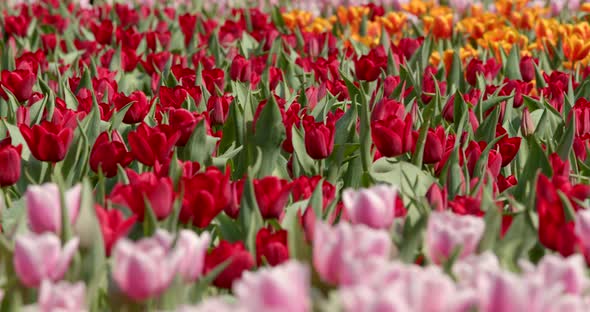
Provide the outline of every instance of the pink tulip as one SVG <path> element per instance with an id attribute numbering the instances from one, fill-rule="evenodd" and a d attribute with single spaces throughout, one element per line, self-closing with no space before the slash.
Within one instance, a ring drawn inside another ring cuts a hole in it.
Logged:
<path id="1" fill-rule="evenodd" d="M 47 183 L 40 185 L 30 185 L 27 189 L 25 195 L 28 219 L 31 230 L 36 233 L 51 232 L 59 234 L 61 232 L 62 224 L 61 193 L 56 183 Z M 64 196 L 70 222 L 74 224 L 78 215 L 80 205 L 81 183 L 65 192 Z"/>
<path id="2" fill-rule="evenodd" d="M 79 242 L 78 238 L 70 239 L 62 250 L 60 240 L 54 233 L 46 233 L 38 235 L 31 233 L 17 236 L 15 240 L 14 257 L 14 268 L 18 277 L 25 286 L 30 287 L 38 287 L 45 278 L 55 282 L 62 279 L 74 254 L 77 250 Z"/>
<path id="3" fill-rule="evenodd" d="M 160 295 L 168 288 L 174 278 L 181 259 L 173 253 L 171 248 L 173 239 L 170 234 L 162 230 L 159 230 L 154 236 L 149 238 L 144 238 L 136 242 L 133 242 L 126 238 L 120 239 L 114 247 L 113 256 L 114 260 L 113 271 L 113 278 L 121 290 L 129 297 L 137 301 L 143 300 Z"/>
<path id="4" fill-rule="evenodd" d="M 576 234 L 579 238 L 584 249 L 590 251 L 590 210 L 579 210 L 576 217 L 575 228 Z"/>
<path id="5" fill-rule="evenodd" d="M 63 281 L 56 284 L 53 284 L 45 279 L 41 285 L 38 301 L 38 312 L 53 312 L 57 311 L 64 312 L 79 312 L 86 311 L 85 306 L 85 286 L 83 282 L 72 284 Z"/>
<path id="6" fill-rule="evenodd" d="M 343 192 L 342 198 L 347 215 L 351 223 L 356 224 L 363 224 L 376 229 L 389 229 L 394 221 L 395 213 L 397 192 L 397 188 L 393 186 L 383 185 L 378 185 L 371 188 L 358 190 L 348 189 Z"/>
<path id="7" fill-rule="evenodd" d="M 371 268 L 367 265 L 368 261 L 374 261 L 380 259 L 388 259 L 392 251 L 392 243 L 386 231 L 380 231 L 369 228 L 363 225 L 357 225 L 353 226 L 347 223 L 341 223 L 336 226 L 332 227 L 317 221 L 314 233 L 313 246 L 313 264 L 322 279 L 332 284 L 341 285 L 353 284 L 359 281 L 363 277 L 363 273 Z"/>
<path id="8" fill-rule="evenodd" d="M 199 236 L 192 231 L 188 230 L 181 230 L 176 244 L 176 251 L 181 260 L 178 266 L 178 270 L 180 274 L 186 282 L 194 282 L 202 274 L 204 266 L 205 257 L 210 241 L 210 236 L 208 232 L 205 232 Z"/>
<path id="9" fill-rule="evenodd" d="M 543 284 L 550 285 L 560 285 L 564 292 L 576 295 L 582 294 L 590 285 L 589 281 L 585 274 L 586 268 L 584 258 L 580 255 L 573 255 L 566 258 L 556 255 L 549 254 L 542 258 L 534 270 L 526 269 L 527 273 L 525 276 L 529 277 L 534 276 L 541 279 Z"/>
<path id="10" fill-rule="evenodd" d="M 296 312 L 304 312 L 311 311 L 311 302 L 309 294 L 310 281 L 308 268 L 302 264 L 295 261 L 289 261 L 276 267 L 259 269 L 257 272 L 245 272 L 240 280 L 234 284 L 233 290 L 240 302 L 248 311 L 271 312 L 275 311 Z"/>
<path id="11" fill-rule="evenodd" d="M 450 212 L 431 212 L 428 222 L 426 237 L 426 251 L 431 260 L 435 263 L 440 264 L 445 260 L 449 258 L 457 247 L 462 247 L 458 258 L 462 259 L 468 256 L 474 252 L 483 234 L 485 226 L 483 220 L 474 216 L 464 215 L 457 215 Z"/>

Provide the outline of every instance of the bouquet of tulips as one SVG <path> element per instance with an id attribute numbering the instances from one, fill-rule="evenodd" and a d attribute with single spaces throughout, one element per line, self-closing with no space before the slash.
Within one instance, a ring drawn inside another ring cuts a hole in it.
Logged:
<path id="1" fill-rule="evenodd" d="M 324 1 L 91 1 L 29 0 L 2 2 L 0 9 L 0 311 L 80 312 L 85 311 L 395 312 L 589 311 L 590 305 L 590 45 L 590 2 L 510 0 L 476 2 L 456 0 Z"/>

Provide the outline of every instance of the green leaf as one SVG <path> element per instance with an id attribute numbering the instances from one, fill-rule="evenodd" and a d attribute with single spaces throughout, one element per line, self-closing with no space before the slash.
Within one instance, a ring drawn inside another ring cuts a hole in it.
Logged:
<path id="1" fill-rule="evenodd" d="M 242 228 L 247 230 L 244 240 L 247 248 L 252 254 L 256 254 L 256 235 L 258 231 L 263 225 L 263 221 L 256 199 L 254 191 L 254 187 L 251 179 L 249 178 L 245 180 L 238 220 Z"/>
<path id="2" fill-rule="evenodd" d="M 272 174 L 276 165 L 277 158 L 280 154 L 282 143 L 286 137 L 286 133 L 279 107 L 272 95 L 262 110 L 258 119 L 256 122 L 255 127 L 254 142 L 262 151 L 262 160 L 264 165 L 259 172 L 256 173 L 258 177 L 263 177 Z"/>
<path id="3" fill-rule="evenodd" d="M 407 218 L 403 228 L 403 232 L 401 241 L 401 245 L 399 247 L 399 259 L 407 263 L 413 263 L 416 257 L 419 250 L 420 245 L 423 240 L 423 233 L 425 229 L 427 224 L 428 216 L 424 215 L 420 215 L 418 220 L 416 222 L 412 222 L 411 218 Z"/>
<path id="4" fill-rule="evenodd" d="M 515 80 L 515 79 L 520 80 L 522 79 L 519 66 L 520 62 L 520 57 L 519 59 L 520 52 L 517 45 L 513 45 L 511 49 L 505 64 L 505 75 L 508 79 Z"/>
<path id="5" fill-rule="evenodd" d="M 371 175 L 377 182 L 384 182 L 401 187 L 402 193 L 408 193 L 415 194 L 418 196 L 424 196 L 431 185 L 435 180 L 432 176 L 423 171 L 418 167 L 410 163 L 402 161 L 395 161 L 391 159 L 381 158 L 374 163 L 371 169 Z M 404 179 L 404 174 L 414 180 L 411 183 Z M 410 184 L 415 182 L 415 185 Z"/>

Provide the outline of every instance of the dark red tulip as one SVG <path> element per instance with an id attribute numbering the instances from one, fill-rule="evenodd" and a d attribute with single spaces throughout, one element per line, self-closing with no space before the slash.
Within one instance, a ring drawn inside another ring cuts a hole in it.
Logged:
<path id="1" fill-rule="evenodd" d="M 92 24 L 90 28 L 95 37 L 95 39 L 99 44 L 108 45 L 111 43 L 114 27 L 112 22 L 108 19 L 103 19 L 100 24 Z"/>
<path id="2" fill-rule="evenodd" d="M 435 130 L 429 129 L 427 133 L 426 140 L 424 148 L 423 161 L 426 164 L 432 164 L 436 163 L 442 159 L 443 154 L 446 142 L 446 135 L 443 126 L 438 126 Z M 414 131 L 416 139 L 420 133 Z"/>
<path id="3" fill-rule="evenodd" d="M 143 121 L 149 112 L 151 105 L 148 101 L 146 95 L 141 91 L 135 91 L 128 96 L 120 93 L 115 95 L 114 100 L 114 105 L 117 110 L 119 110 L 123 108 L 129 104 L 131 105 L 127 111 L 122 121 L 127 124 L 133 124 L 138 123 Z"/>
<path id="4" fill-rule="evenodd" d="M 362 56 L 354 62 L 355 67 L 355 71 L 357 79 L 362 80 L 369 81 L 373 81 L 377 80 L 380 76 L 383 70 L 387 69 L 387 56 L 383 47 L 379 47 L 371 50 L 367 55 Z"/>
<path id="5" fill-rule="evenodd" d="M 293 180 L 292 185 L 292 191 L 291 189 L 293 200 L 294 202 L 309 199 L 312 195 L 321 179 L 321 176 L 315 176 L 311 177 L 305 176 L 301 176 Z M 335 193 L 336 189 L 334 185 L 325 180 L 324 180 L 322 184 L 322 194 L 323 200 L 322 200 L 324 209 L 333 201 L 335 197 Z"/>
<path id="6" fill-rule="evenodd" d="M 1 73 L 1 79 L 0 86 L 5 88 L 9 90 L 16 98 L 20 102 L 25 102 L 32 96 L 33 92 L 33 87 L 37 80 L 36 74 L 29 70 L 19 70 L 11 71 L 3 70 Z M 4 99 L 8 99 L 8 96 L 2 87 L 1 87 L 0 94 Z"/>
<path id="7" fill-rule="evenodd" d="M 178 130 L 180 133 L 180 137 L 175 145 L 180 147 L 185 146 L 188 142 L 195 128 L 200 121 L 207 122 L 205 115 L 201 114 L 193 113 L 187 110 L 182 108 L 176 109 L 168 109 L 168 124 L 174 129 Z"/>
<path id="8" fill-rule="evenodd" d="M 291 188 L 291 184 L 287 181 L 274 176 L 268 176 L 261 179 L 254 180 L 253 183 L 257 203 L 262 216 L 265 219 L 279 218 L 281 216 L 289 197 Z"/>
<path id="9" fill-rule="evenodd" d="M 97 218 L 100 224 L 106 255 L 110 256 L 112 248 L 117 241 L 119 239 L 126 236 L 136 222 L 138 217 L 134 215 L 126 219 L 121 211 L 116 209 L 105 209 L 96 203 L 95 208 Z"/>
<path id="10" fill-rule="evenodd" d="M 182 186 L 184 191 L 184 195 L 182 207 L 180 214 L 180 221 L 185 224 L 190 223 L 197 227 L 204 228 L 208 226 L 211 222 L 229 203 L 231 194 L 230 191 L 229 177 L 215 167 L 209 167 L 205 172 L 199 173 L 189 178 L 182 179 Z"/>
<path id="11" fill-rule="evenodd" d="M 285 126 L 286 133 L 286 137 L 282 145 L 283 150 L 289 153 L 293 153 L 292 136 L 292 130 L 293 126 L 299 127 L 301 119 L 301 106 L 298 102 L 293 102 L 285 112 L 285 118 L 283 122 Z"/>
<path id="12" fill-rule="evenodd" d="M 526 82 L 530 82 L 535 79 L 535 70 L 534 59 L 530 56 L 525 56 L 520 60 L 519 67 L 522 78 L 522 80 Z"/>
<path id="13" fill-rule="evenodd" d="M 166 51 L 155 53 L 150 53 L 146 55 L 146 60 L 140 60 L 143 67 L 147 74 L 152 75 L 158 72 L 162 73 L 164 69 L 169 60 L 172 56 L 170 52 Z"/>
<path id="14" fill-rule="evenodd" d="M 500 193 L 511 187 L 516 185 L 517 181 L 514 175 L 511 175 L 507 177 L 505 177 L 502 175 L 498 175 L 498 179 L 497 183 L 498 187 L 498 190 Z"/>
<path id="15" fill-rule="evenodd" d="M 336 116 L 329 112 L 326 122 L 316 122 L 312 116 L 305 116 L 303 120 L 303 126 L 305 130 L 305 143 L 306 151 L 311 158 L 316 159 L 323 159 L 328 157 L 332 153 L 334 145 Z"/>
<path id="16" fill-rule="evenodd" d="M 53 163 L 61 161 L 65 158 L 73 138 L 73 129 L 66 127 L 62 124 L 55 123 L 46 121 L 42 121 L 41 124 L 30 127 L 25 124 L 21 124 L 19 128 L 31 152 L 35 158 L 41 161 L 53 162 Z"/>
<path id="17" fill-rule="evenodd" d="M 502 157 L 502 167 L 507 166 L 514 158 L 518 152 L 522 138 L 518 137 L 509 137 L 506 135 L 496 144 Z M 496 137 L 503 135 L 507 133 L 505 129 L 501 125 L 497 125 L 496 130 Z"/>
<path id="18" fill-rule="evenodd" d="M 233 282 L 241 277 L 244 271 L 251 269 L 255 264 L 254 260 L 251 254 L 246 250 L 242 241 L 238 241 L 233 243 L 223 240 L 210 253 L 206 255 L 205 262 L 205 275 L 227 260 L 231 263 L 217 276 L 213 282 L 214 285 L 221 288 L 231 289 Z"/>
<path id="19" fill-rule="evenodd" d="M 225 85 L 225 74 L 223 70 L 216 68 L 214 69 L 203 69 L 202 74 L 203 83 L 208 91 L 212 94 L 217 94 L 216 88 L 223 92 Z"/>
<path id="20" fill-rule="evenodd" d="M 184 36 L 184 41 L 186 46 L 188 46 L 194 35 L 196 30 L 197 17 L 196 15 L 192 15 L 188 13 L 184 13 L 186 14 L 181 15 L 178 17 L 180 28 Z"/>
<path id="21" fill-rule="evenodd" d="M 230 195 L 228 203 L 224 208 L 224 212 L 230 217 L 234 219 L 237 219 L 239 215 L 241 198 L 242 198 L 244 185 L 244 178 L 239 180 L 230 182 Z"/>
<path id="22" fill-rule="evenodd" d="M 230 78 L 235 81 L 246 82 L 251 80 L 252 72 L 252 66 L 250 61 L 245 58 L 241 55 L 236 55 L 233 60 L 230 67 Z"/>
<path id="23" fill-rule="evenodd" d="M 99 135 L 92 148 L 89 161 L 90 167 L 94 172 L 98 172 L 99 168 L 107 178 L 114 177 L 118 171 L 118 165 L 120 165 L 124 168 L 128 166 L 133 159 L 132 154 L 128 152 L 123 140 L 117 131 L 113 131 L 110 135 L 109 139 L 109 132 L 104 132 Z"/>
<path id="24" fill-rule="evenodd" d="M 127 169 L 129 184 L 116 184 L 112 191 L 110 196 L 113 203 L 124 205 L 130 209 L 137 217 L 140 222 L 143 222 L 145 214 L 146 202 L 149 203 L 154 214 L 158 220 L 162 220 L 166 218 L 171 214 L 175 195 L 170 177 L 158 177 L 152 172 L 147 172 L 138 174 L 132 170 Z"/>
<path id="25" fill-rule="evenodd" d="M 4 187 L 9 186 L 15 184 L 19 180 L 21 173 L 21 161 L 22 145 L 13 146 L 12 142 L 10 137 L 0 140 L 0 187 Z"/>
<path id="26" fill-rule="evenodd" d="M 287 245 L 287 231 L 283 230 L 278 230 L 273 233 L 272 231 L 266 228 L 261 228 L 256 235 L 256 259 L 259 266 L 263 265 L 265 260 L 270 266 L 275 266 L 288 260 L 289 258 L 289 251 Z"/>
<path id="27" fill-rule="evenodd" d="M 228 94 L 222 96 L 212 95 L 207 102 L 207 109 L 210 117 L 210 121 L 212 125 L 222 125 L 224 124 L 229 112 L 229 107 L 234 97 Z"/>
<path id="28" fill-rule="evenodd" d="M 173 149 L 180 137 L 180 132 L 168 125 L 162 125 L 155 127 L 150 127 L 143 123 L 136 130 L 129 133 L 128 138 L 131 152 L 136 159 L 143 164 L 149 166 L 154 166 L 157 160 L 161 163 L 166 163 L 169 159 Z"/>
<path id="29" fill-rule="evenodd" d="M 413 144 L 412 128 L 413 126 L 411 113 L 406 115 L 404 105 L 394 100 L 384 99 L 376 104 L 371 116 L 371 134 L 373 142 L 381 154 L 386 157 L 395 157 L 411 151 Z"/>

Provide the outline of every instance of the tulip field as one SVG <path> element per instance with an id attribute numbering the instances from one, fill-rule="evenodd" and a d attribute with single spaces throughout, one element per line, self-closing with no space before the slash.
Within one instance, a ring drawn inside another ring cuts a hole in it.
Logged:
<path id="1" fill-rule="evenodd" d="M 241 1 L 161 0 L 0 0 L 0 311 L 77 312 L 114 311 L 247 312 L 588 312 L 590 303 L 590 2 L 579 0 L 292 0 Z"/>

